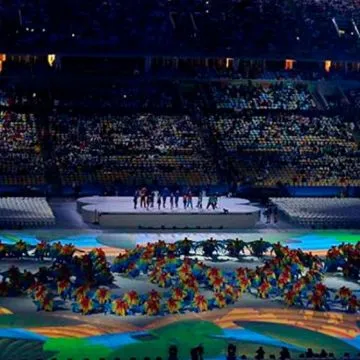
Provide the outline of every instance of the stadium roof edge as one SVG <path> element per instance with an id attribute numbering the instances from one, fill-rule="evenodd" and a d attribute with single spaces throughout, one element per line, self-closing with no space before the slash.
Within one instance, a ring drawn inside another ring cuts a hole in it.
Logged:
<path id="1" fill-rule="evenodd" d="M 330 60 L 335 61 L 341 61 L 360 62 L 360 52 L 355 56 L 346 56 L 326 54 L 322 54 L 318 56 L 312 56 L 308 54 L 285 54 L 241 55 L 237 55 L 231 52 L 227 53 L 203 53 L 185 52 L 180 54 L 178 53 L 170 53 L 156 52 L 152 53 L 138 52 L 77 52 L 57 51 L 53 49 L 46 51 L 12 51 L 0 50 L 0 53 L 4 53 L 10 56 L 46 56 L 49 54 L 55 54 L 62 57 L 88 57 L 97 58 L 95 57 L 104 58 L 102 57 L 111 58 L 126 58 L 147 57 L 196 58 L 237 58 L 241 60 L 260 60 L 281 61 L 285 59 L 293 59 L 298 61 L 313 62 Z"/>

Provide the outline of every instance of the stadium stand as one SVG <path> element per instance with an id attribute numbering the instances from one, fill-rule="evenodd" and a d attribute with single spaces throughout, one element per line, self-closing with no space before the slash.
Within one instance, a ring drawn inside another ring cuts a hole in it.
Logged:
<path id="1" fill-rule="evenodd" d="M 52 211 L 45 198 L 38 198 L 9 197 L 5 198 L 0 198 L 0 226 L 7 229 L 11 228 L 36 227 L 47 227 L 55 224 L 55 218 Z"/>
<path id="2" fill-rule="evenodd" d="M 212 94 L 216 104 L 217 109 L 241 110 L 246 109 L 283 110 L 312 110 L 316 108 L 316 104 L 307 88 L 307 86 L 299 83 L 287 82 L 280 82 L 268 85 L 256 84 L 241 84 L 231 83 L 227 86 L 217 83 L 212 86 Z"/>
<path id="3" fill-rule="evenodd" d="M 119 116 L 108 115 L 87 117 L 83 116 L 78 117 L 65 115 L 51 118 L 51 133 L 54 146 L 54 156 L 59 167 L 63 183 L 69 185 L 73 183 L 112 183 L 117 180 L 126 185 L 139 185 L 143 183 L 165 185 L 172 184 L 198 186 L 205 184 L 216 184 L 217 180 L 216 170 L 211 162 L 206 157 L 206 148 L 196 124 L 187 116 L 157 116 L 149 114 L 143 115 Z"/>
<path id="4" fill-rule="evenodd" d="M 41 146 L 36 127 L 36 120 L 34 114 L 22 113 L 18 113 L 6 111 L 1 111 L 0 116 L 0 136 L 1 140 L 0 149 L 1 153 L 0 172 L 0 180 L 1 184 L 14 185 L 24 185 L 45 184 L 44 171 L 44 165 L 41 150 Z"/>
<path id="5" fill-rule="evenodd" d="M 330 116 L 320 115 L 316 116 L 278 113 L 277 114 L 255 115 L 218 114 L 209 118 L 216 140 L 226 156 L 233 162 L 237 176 L 242 176 L 242 180 L 251 179 L 252 183 L 263 186 L 276 186 L 279 182 L 299 186 L 315 186 L 348 185 L 359 186 L 359 146 L 354 137 L 354 124 L 346 122 L 339 116 Z"/>
<path id="6" fill-rule="evenodd" d="M 338 227 L 344 228 L 345 227 L 355 227 L 360 217 L 360 200 L 356 198 L 276 198 L 272 198 L 271 202 L 277 206 L 279 210 L 283 212 L 293 223 L 304 226 L 311 227 L 325 228 Z"/>

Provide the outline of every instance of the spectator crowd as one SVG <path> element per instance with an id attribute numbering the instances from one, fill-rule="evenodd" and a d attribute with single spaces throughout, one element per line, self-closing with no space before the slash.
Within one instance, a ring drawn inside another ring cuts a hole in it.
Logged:
<path id="1" fill-rule="evenodd" d="M 120 184 L 132 188 L 145 185 L 165 187 L 173 185 L 196 188 L 211 186 L 224 182 L 250 183 L 259 186 L 274 186 L 278 184 L 320 186 L 360 186 L 359 148 L 357 134 L 360 126 L 356 116 L 346 116 L 334 106 L 322 108 L 308 84 L 303 82 L 251 82 L 235 81 L 227 83 L 194 84 L 192 92 L 188 85 L 183 93 L 181 87 L 169 89 L 158 84 L 146 95 L 146 85 L 135 83 L 115 87 L 108 98 L 105 92 L 105 99 L 88 89 L 73 97 L 67 94 L 54 93 L 47 114 L 36 114 L 28 109 L 38 110 L 42 100 L 41 96 L 29 97 L 9 95 L 4 89 L 0 95 L 1 104 L 0 127 L 2 158 L 0 169 L 2 184 L 25 185 L 44 184 L 47 173 L 57 178 L 62 185 L 104 184 L 109 185 Z M 357 89 L 345 92 L 350 107 L 357 108 Z M 342 103 L 335 97 L 328 95 L 328 103 Z M 174 103 L 184 106 L 175 112 Z M 102 102 L 107 105 L 98 107 Z"/>
<path id="2" fill-rule="evenodd" d="M 188 116 L 155 116 L 151 114 L 142 115 L 116 116 L 85 116 L 80 117 L 64 115 L 51 118 L 51 136 L 54 147 L 54 157 L 62 175 L 64 183 L 81 183 L 92 179 L 97 182 L 111 183 L 119 181 L 128 185 L 154 184 L 165 185 L 172 184 L 196 186 L 203 184 L 215 184 L 217 180 L 215 168 L 206 156 L 206 149 L 205 144 L 196 125 Z"/>
<path id="3" fill-rule="evenodd" d="M 0 136 L 1 140 L 0 145 L 1 156 L 0 167 L 0 183 L 5 184 L 27 185 L 42 184 L 45 182 L 44 175 L 44 165 L 41 150 L 41 145 L 37 133 L 35 116 L 32 114 L 18 113 L 7 111 L 0 111 Z"/>
<path id="4" fill-rule="evenodd" d="M 312 110 L 317 107 L 306 85 L 290 82 L 278 82 L 280 83 L 270 84 L 268 86 L 258 85 L 230 84 L 226 86 L 216 85 L 212 87 L 212 94 L 215 101 L 217 109 L 227 109 L 234 110 L 252 109 L 275 110 Z"/>
<path id="5" fill-rule="evenodd" d="M 237 174 L 243 176 L 242 181 L 249 177 L 252 182 L 259 185 L 274 186 L 279 182 L 291 185 L 306 185 L 317 186 L 347 184 L 358 186 L 360 182 L 359 146 L 353 136 L 354 123 L 347 123 L 341 116 L 326 116 L 322 115 L 314 116 L 282 113 L 263 115 L 220 115 L 209 117 L 216 135 L 216 140 L 237 167 Z"/>

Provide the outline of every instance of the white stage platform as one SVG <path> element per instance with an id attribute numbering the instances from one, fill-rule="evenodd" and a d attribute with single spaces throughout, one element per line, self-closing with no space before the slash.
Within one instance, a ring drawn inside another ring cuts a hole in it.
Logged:
<path id="1" fill-rule="evenodd" d="M 214 210 L 183 208 L 182 199 L 179 199 L 179 208 L 170 209 L 169 198 L 167 201 L 167 207 L 159 209 L 155 207 L 148 210 L 140 208 L 134 210 L 132 197 L 102 197 L 96 196 L 92 197 L 81 198 L 77 200 L 77 207 L 85 222 L 95 224 L 99 224 L 103 227 L 110 228 L 137 229 L 236 229 L 254 228 L 260 217 L 260 209 L 250 205 L 248 200 L 236 198 L 219 198 L 218 209 Z M 208 199 L 205 198 L 202 205 L 206 207 Z M 193 200 L 194 207 L 197 202 L 196 196 Z M 227 209 L 229 213 L 224 213 L 223 209 Z"/>

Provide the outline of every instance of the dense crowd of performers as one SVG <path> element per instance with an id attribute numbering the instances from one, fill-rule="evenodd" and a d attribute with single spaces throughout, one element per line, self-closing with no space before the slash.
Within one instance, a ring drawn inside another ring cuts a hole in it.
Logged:
<path id="1" fill-rule="evenodd" d="M 69 307 L 75 312 L 83 314 L 100 313 L 123 316 L 136 314 L 159 315 L 193 312 L 201 312 L 225 307 L 238 301 L 243 293 L 249 293 L 263 299 L 272 298 L 282 300 L 289 306 L 295 306 L 317 310 L 342 310 L 354 313 L 360 310 L 360 300 L 353 291 L 344 286 L 337 290 L 331 290 L 322 281 L 326 272 L 348 269 L 343 274 L 355 280 L 359 277 L 360 241 L 356 245 L 346 244 L 330 248 L 325 259 L 299 249 L 293 250 L 279 243 L 271 244 L 261 239 L 248 243 L 235 239 L 224 241 L 209 240 L 197 242 L 186 239 L 173 243 L 167 243 L 160 241 L 120 253 L 110 265 L 102 249 L 93 249 L 90 253 L 76 255 L 77 249 L 72 245 L 63 245 L 59 242 L 51 244 L 42 241 L 30 252 L 38 259 L 52 259 L 52 265 L 40 267 L 36 274 L 26 270 L 22 271 L 13 266 L 1 274 L 0 296 L 17 296 L 28 294 L 34 300 L 37 310 L 53 311 Z M 214 266 L 208 266 L 195 257 L 200 251 L 202 255 L 215 258 L 222 249 L 230 256 L 240 258 L 245 252 L 245 245 L 260 257 L 264 263 L 254 269 L 240 267 L 236 270 L 222 270 Z M 161 293 L 155 289 L 146 294 L 140 294 L 132 290 L 119 297 L 110 290 L 114 280 L 114 272 L 133 279 L 141 275 L 147 275 L 150 282 L 165 290 Z M 0 258 L 30 256 L 28 245 L 22 240 L 13 245 L 0 244 Z M 203 295 L 210 292 L 211 296 Z"/>

